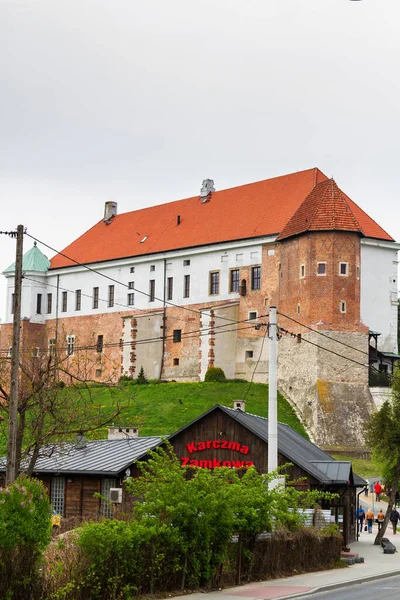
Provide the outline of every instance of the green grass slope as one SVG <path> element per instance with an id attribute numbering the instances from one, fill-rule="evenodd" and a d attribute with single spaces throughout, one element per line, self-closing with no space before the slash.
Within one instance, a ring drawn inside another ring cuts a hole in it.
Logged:
<path id="1" fill-rule="evenodd" d="M 252 384 L 249 391 L 249 382 L 227 382 L 222 383 L 203 382 L 199 383 L 176 383 L 137 385 L 128 383 L 123 386 L 124 394 L 129 402 L 129 405 L 116 420 L 116 424 L 124 426 L 138 426 L 141 436 L 154 435 L 167 435 L 172 433 L 187 424 L 218 403 L 232 408 L 234 400 L 243 399 L 248 391 L 246 399 L 246 411 L 264 417 L 268 417 L 268 386 L 264 384 Z M 284 398 L 278 395 L 278 420 L 289 425 L 302 435 L 308 439 L 307 435 L 294 410 Z M 112 414 L 112 403 L 109 392 L 103 388 L 98 388 L 93 391 L 94 400 L 105 414 Z M 95 438 L 106 437 L 107 433 L 105 429 L 96 433 Z"/>

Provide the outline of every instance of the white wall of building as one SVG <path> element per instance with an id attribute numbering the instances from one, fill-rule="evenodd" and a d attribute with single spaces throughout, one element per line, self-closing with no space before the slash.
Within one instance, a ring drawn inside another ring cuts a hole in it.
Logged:
<path id="1" fill-rule="evenodd" d="M 381 334 L 378 340 L 378 350 L 397 353 L 397 315 L 398 289 L 398 252 L 400 245 L 392 243 L 374 240 L 364 239 L 361 243 L 361 318 L 364 324 L 368 326 L 370 330 L 376 331 Z"/>

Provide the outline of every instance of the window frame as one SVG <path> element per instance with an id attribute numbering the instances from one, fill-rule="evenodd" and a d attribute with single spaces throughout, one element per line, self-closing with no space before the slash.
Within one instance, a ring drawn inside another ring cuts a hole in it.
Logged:
<path id="1" fill-rule="evenodd" d="M 327 262 L 323 261 L 317 261 L 316 275 L 320 277 L 326 276 L 327 272 Z M 322 273 L 319 272 L 319 265 L 324 265 L 324 272 Z"/>
<path id="2" fill-rule="evenodd" d="M 114 307 L 115 299 L 115 286 L 113 285 L 109 285 L 108 288 L 108 308 L 110 308 Z"/>
<path id="3" fill-rule="evenodd" d="M 104 342 L 104 336 L 103 334 L 99 334 L 97 337 L 96 349 L 97 353 L 101 354 L 103 352 Z"/>
<path id="4" fill-rule="evenodd" d="M 149 302 L 154 302 L 155 300 L 155 279 L 151 279 L 150 281 L 149 279 Z"/>
<path id="5" fill-rule="evenodd" d="M 183 259 L 183 264 L 184 268 L 186 266 L 190 266 L 191 264 L 191 259 Z"/>
<path id="6" fill-rule="evenodd" d="M 75 342 L 75 336 L 74 334 L 70 334 L 66 336 L 66 355 L 69 356 L 74 356 Z"/>
<path id="7" fill-rule="evenodd" d="M 184 276 L 183 295 L 184 298 L 189 298 L 190 296 L 190 283 L 191 279 L 190 274 L 185 274 Z"/>
<path id="8" fill-rule="evenodd" d="M 259 291 L 261 288 L 261 265 L 256 265 L 251 267 L 251 290 L 254 291 Z"/>
<path id="9" fill-rule="evenodd" d="M 50 495 L 51 505 L 56 512 L 58 514 L 63 517 L 65 513 L 65 492 L 66 488 L 65 483 L 65 476 L 54 476 L 51 480 L 50 491 Z"/>
<path id="10" fill-rule="evenodd" d="M 81 298 L 82 296 L 81 289 L 77 289 L 75 292 L 75 311 L 80 311 L 81 309 Z"/>
<path id="11" fill-rule="evenodd" d="M 304 279 L 305 277 L 305 265 L 304 263 L 300 265 L 300 279 Z"/>
<path id="12" fill-rule="evenodd" d="M 231 268 L 229 272 L 229 289 L 230 293 L 239 293 L 240 291 L 240 269 L 236 267 L 237 268 Z M 236 274 L 237 276 L 237 282 L 236 279 Z"/>
<path id="13" fill-rule="evenodd" d="M 218 270 L 214 270 L 209 272 L 209 295 L 219 295 L 220 291 L 220 271 Z"/>
<path id="14" fill-rule="evenodd" d="M 93 295 L 92 308 L 94 309 L 98 309 L 99 307 L 99 287 L 93 287 Z"/>
<path id="15" fill-rule="evenodd" d="M 180 343 L 182 340 L 182 330 L 180 329 L 176 329 L 174 330 L 173 331 L 173 343 Z"/>
<path id="16" fill-rule="evenodd" d="M 179 366 L 180 363 L 179 358 L 173 358 L 173 366 Z"/>
<path id="17" fill-rule="evenodd" d="M 248 314 L 248 320 L 251 321 L 259 319 L 258 318 L 258 311 L 249 311 Z M 250 316 L 254 314 L 256 316 L 252 317 Z"/>
<path id="18" fill-rule="evenodd" d="M 42 293 L 37 293 L 36 298 L 36 314 L 41 315 L 42 313 Z"/>
<path id="19" fill-rule="evenodd" d="M 245 361 L 249 360 L 253 360 L 254 358 L 254 351 L 252 350 L 245 350 Z"/>
<path id="20" fill-rule="evenodd" d="M 134 306 L 135 293 L 133 292 L 131 292 L 127 294 L 127 305 L 130 306 Z"/>
<path id="21" fill-rule="evenodd" d="M 338 272 L 339 276 L 344 277 L 348 277 L 349 275 L 349 263 L 347 262 L 339 262 Z M 342 273 L 341 270 L 342 266 L 345 266 L 345 273 Z"/>
<path id="22" fill-rule="evenodd" d="M 62 294 L 62 301 L 61 312 L 67 312 L 68 310 L 68 293 L 67 291 L 63 291 Z"/>
<path id="23" fill-rule="evenodd" d="M 167 280 L 167 288 L 166 292 L 167 300 L 169 300 L 169 301 L 173 299 L 173 277 L 168 277 Z"/>
<path id="24" fill-rule="evenodd" d="M 345 300 L 341 300 L 339 304 L 339 310 L 341 314 L 346 314 L 347 312 L 347 304 Z"/>
<path id="25" fill-rule="evenodd" d="M 45 314 L 51 314 L 52 312 L 52 293 L 47 293 L 47 313 Z"/>

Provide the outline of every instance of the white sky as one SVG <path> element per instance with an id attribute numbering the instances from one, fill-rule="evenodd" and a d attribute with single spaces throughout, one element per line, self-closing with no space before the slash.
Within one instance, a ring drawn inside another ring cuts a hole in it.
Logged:
<path id="1" fill-rule="evenodd" d="M 400 113 L 399 108 L 400 0 L 145 0 L 0 0 L 0 230 L 14 229 L 21 222 L 31 234 L 60 250 L 101 218 L 105 200 L 117 200 L 119 213 L 198 194 L 203 178 L 214 178 L 217 190 L 316 166 L 337 180 L 338 185 L 394 237 L 400 241 L 399 168 Z M 15 241 L 0 235 L 0 270 L 14 261 Z M 4 310 L 4 277 L 0 278 L 0 317 Z M 25 252 L 33 244 L 26 237 Z"/>

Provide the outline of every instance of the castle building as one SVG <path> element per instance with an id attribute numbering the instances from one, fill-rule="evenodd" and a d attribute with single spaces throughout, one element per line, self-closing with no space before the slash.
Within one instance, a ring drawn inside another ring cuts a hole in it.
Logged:
<path id="1" fill-rule="evenodd" d="M 397 354 L 397 256 L 400 245 L 344 193 L 335 182 L 316 168 L 216 192 L 213 180 L 205 180 L 198 196 L 118 215 L 116 202 L 107 202 L 103 219 L 49 261 L 36 245 L 25 254 L 22 304 L 23 346 L 34 345 L 37 351 L 65 353 L 71 369 L 83 368 L 82 356 L 86 356 L 85 376 L 95 381 L 116 380 L 122 375 L 136 377 L 142 366 L 147 377 L 181 381 L 202 381 L 209 366 L 222 367 L 227 377 L 266 382 L 268 369 L 267 321 L 270 306 L 277 305 L 280 336 L 278 347 L 278 386 L 305 422 L 314 440 L 326 447 L 348 447 L 362 444 L 362 424 L 374 406 L 368 386 L 369 330 L 380 332 L 380 350 Z M 1 349 L 10 347 L 14 264 L 3 273 L 8 279 L 6 324 L 1 328 Z"/>

